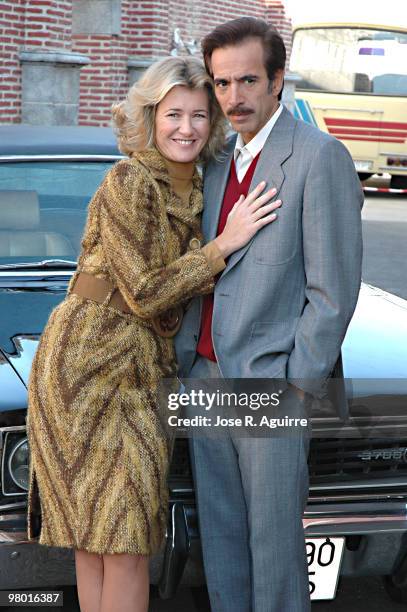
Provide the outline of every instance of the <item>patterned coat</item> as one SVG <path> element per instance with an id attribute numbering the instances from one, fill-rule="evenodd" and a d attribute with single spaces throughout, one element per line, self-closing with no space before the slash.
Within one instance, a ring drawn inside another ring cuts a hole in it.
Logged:
<path id="1" fill-rule="evenodd" d="M 35 540 L 35 525 L 41 510 L 40 544 L 81 549 L 101 554 L 108 553 L 152 554 L 159 549 L 165 532 L 168 498 L 166 481 L 169 458 L 169 443 L 162 426 L 156 398 L 157 386 L 161 378 L 175 375 L 176 367 L 172 340 L 158 336 L 150 324 L 151 318 L 190 298 L 213 290 L 214 271 L 204 249 L 187 250 L 192 237 L 200 238 L 200 215 L 202 208 L 201 180 L 196 169 L 188 208 L 171 188 L 168 170 L 161 156 L 154 148 L 119 162 L 110 170 L 90 203 L 78 270 L 106 279 L 118 287 L 134 314 L 128 314 L 71 293 L 52 312 L 41 339 L 30 376 L 27 430 L 31 454 L 28 505 L 28 537 Z"/>

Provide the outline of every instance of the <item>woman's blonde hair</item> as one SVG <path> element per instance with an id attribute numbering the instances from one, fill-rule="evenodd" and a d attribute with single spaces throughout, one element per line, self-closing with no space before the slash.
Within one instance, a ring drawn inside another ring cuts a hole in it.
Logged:
<path id="1" fill-rule="evenodd" d="M 201 153 L 201 158 L 205 160 L 212 156 L 216 156 L 224 144 L 226 123 L 215 97 L 211 79 L 205 70 L 203 63 L 195 57 L 176 57 L 170 56 L 157 61 L 148 68 L 141 77 L 130 89 L 125 100 L 112 106 L 113 121 L 118 140 L 119 149 L 125 154 L 129 155 L 133 152 L 140 151 L 155 145 L 155 116 L 157 105 L 174 86 L 184 86 L 189 89 L 203 89 L 207 91 L 209 102 L 209 115 L 211 127 L 208 141 Z"/>

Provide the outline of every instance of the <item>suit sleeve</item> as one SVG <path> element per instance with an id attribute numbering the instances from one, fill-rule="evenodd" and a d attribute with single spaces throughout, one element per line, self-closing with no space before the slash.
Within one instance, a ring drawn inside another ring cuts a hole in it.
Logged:
<path id="1" fill-rule="evenodd" d="M 306 303 L 296 331 L 295 344 L 288 361 L 287 378 L 301 389 L 319 396 L 320 384 L 329 377 L 340 354 L 341 347 L 347 328 L 356 306 L 361 280 L 362 249 L 361 210 L 363 203 L 363 193 L 349 153 L 339 141 L 332 139 L 324 143 L 313 160 L 305 184 L 303 203 L 303 250 L 306 279 Z"/>
<path id="2" fill-rule="evenodd" d="M 167 265 L 163 265 L 163 254 L 167 248 L 162 227 L 160 227 L 157 190 L 152 178 L 136 165 L 125 160 L 118 163 L 108 174 L 96 195 L 100 200 L 100 228 L 102 247 L 107 261 L 110 274 L 132 311 L 142 318 L 151 318 L 194 296 L 212 292 L 214 285 L 213 267 L 202 249 L 192 250 Z"/>

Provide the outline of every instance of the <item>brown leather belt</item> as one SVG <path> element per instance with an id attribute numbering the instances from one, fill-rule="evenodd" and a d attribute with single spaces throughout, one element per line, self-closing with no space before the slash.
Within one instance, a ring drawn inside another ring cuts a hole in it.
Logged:
<path id="1" fill-rule="evenodd" d="M 123 297 L 118 288 L 108 281 L 85 272 L 80 272 L 77 277 L 69 293 L 71 293 L 114 308 L 124 313 L 136 315 L 129 307 Z M 138 317 L 139 323 L 153 328 L 157 334 L 163 337 L 170 338 L 174 336 L 180 328 L 183 316 L 183 311 L 182 307 L 178 306 L 169 308 L 167 311 L 151 319 L 142 319 Z"/>
<path id="2" fill-rule="evenodd" d="M 77 277 L 75 282 L 70 292 L 76 294 L 82 297 L 90 299 L 100 304 L 104 303 L 109 306 L 128 314 L 132 314 L 132 310 L 128 306 L 118 288 L 114 287 L 113 284 L 106 280 L 84 272 L 80 272 Z M 107 303 L 106 301 L 110 294 L 111 296 Z"/>

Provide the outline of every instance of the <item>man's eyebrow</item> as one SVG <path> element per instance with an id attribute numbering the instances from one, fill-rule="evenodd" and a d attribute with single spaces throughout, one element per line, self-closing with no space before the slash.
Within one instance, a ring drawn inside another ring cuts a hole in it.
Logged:
<path id="1" fill-rule="evenodd" d="M 234 77 L 236 78 L 232 79 L 240 82 L 247 79 L 258 80 L 259 76 L 255 74 L 246 74 L 239 77 Z M 222 77 L 214 77 L 214 81 L 215 83 L 220 82 L 230 82 L 230 78 Z"/>

